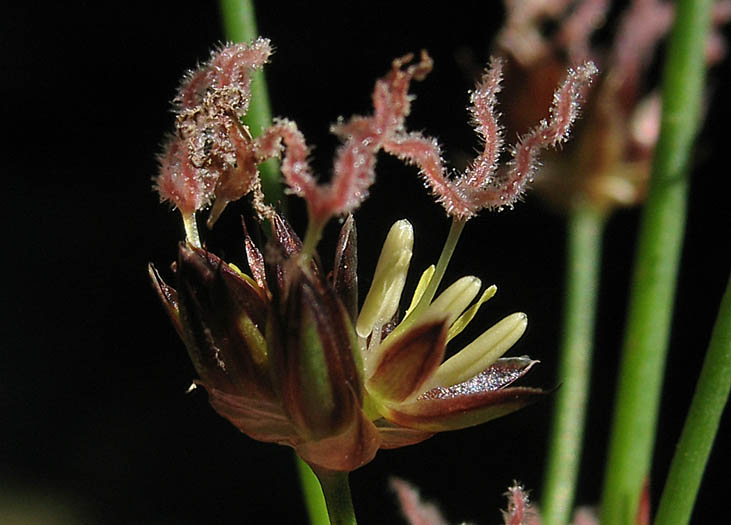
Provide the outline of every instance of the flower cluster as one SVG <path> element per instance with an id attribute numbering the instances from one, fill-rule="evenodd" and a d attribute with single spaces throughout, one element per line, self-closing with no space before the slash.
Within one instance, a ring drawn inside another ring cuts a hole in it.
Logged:
<path id="1" fill-rule="evenodd" d="M 350 471 L 370 461 L 379 448 L 394 448 L 420 442 L 438 432 L 472 426 L 513 411 L 545 395 L 541 389 L 509 386 L 536 363 L 528 357 L 501 357 L 522 335 L 528 322 L 522 312 L 509 315 L 444 362 L 448 342 L 464 329 L 497 288 L 484 289 L 477 277 L 465 276 L 437 294 L 449 257 L 466 221 L 482 209 L 514 204 L 533 175 L 539 149 L 564 141 L 577 114 L 579 99 L 596 70 L 590 62 L 571 70 L 555 92 L 551 114 L 513 147 L 514 161 L 503 171 L 497 170 L 502 141 L 495 108 L 502 63 L 494 61 L 471 96 L 472 116 L 485 147 L 464 175 L 448 178 L 436 140 L 405 129 L 405 120 L 410 110 L 409 83 L 424 77 L 431 69 L 431 59 L 424 51 L 416 64 L 410 55 L 394 61 L 389 72 L 375 83 L 372 115 L 354 117 L 331 128 L 343 141 L 336 154 L 332 182 L 320 185 L 310 171 L 305 139 L 293 122 L 281 118 L 255 139 L 241 121 L 250 101 L 250 72 L 265 63 L 272 49 L 265 38 L 251 43 L 227 46 L 213 53 L 209 61 L 186 77 L 176 97 L 176 131 L 168 140 L 156 184 L 162 199 L 173 204 L 183 215 L 188 242 L 180 244 L 172 288 L 151 264 L 151 280 L 187 350 L 214 409 L 251 438 L 290 446 L 317 471 Z M 376 154 L 382 150 L 417 165 L 428 186 L 454 221 L 441 261 L 425 270 L 403 317 L 399 310 L 413 249 L 413 228 L 407 220 L 397 221 L 387 235 L 369 291 L 361 307 L 358 300 L 356 225 L 351 213 L 365 198 L 375 176 Z M 211 205 L 210 226 L 227 204 L 250 193 L 258 220 L 267 221 L 271 240 L 261 250 L 244 231 L 248 274 L 202 247 L 196 225 L 196 213 Z M 263 199 L 257 165 L 270 157 L 281 157 L 281 174 L 292 192 L 306 199 L 310 221 L 304 239 Z M 334 216 L 345 216 L 331 272 L 326 271 L 315 249 L 325 223 Z"/>

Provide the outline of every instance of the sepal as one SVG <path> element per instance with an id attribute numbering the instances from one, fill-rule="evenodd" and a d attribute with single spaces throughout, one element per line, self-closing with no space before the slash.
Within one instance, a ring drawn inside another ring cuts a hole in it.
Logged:
<path id="1" fill-rule="evenodd" d="M 319 279 L 310 280 L 304 273 L 300 273 L 298 279 L 292 282 L 286 306 L 286 329 L 277 360 L 277 371 L 283 404 L 301 434 L 311 440 L 319 440 L 342 431 L 358 414 L 362 405 L 362 390 L 359 368 L 357 343 L 349 316 L 332 289 Z"/>
<path id="2" fill-rule="evenodd" d="M 421 398 L 413 402 L 389 408 L 386 417 L 393 422 L 406 427 L 427 432 L 437 432 L 461 429 L 477 425 L 508 414 L 537 401 L 547 394 L 544 390 L 524 387 L 515 387 L 493 391 L 483 391 L 430 398 Z"/>
<path id="3" fill-rule="evenodd" d="M 418 393 L 423 384 L 434 372 L 443 360 L 445 349 L 447 330 L 446 322 L 440 320 L 425 323 L 412 328 L 402 335 L 395 341 L 386 344 L 383 350 L 379 349 L 380 354 L 367 381 L 367 386 L 369 393 L 387 402 L 399 402 L 403 401 L 413 394 Z"/>
<path id="4" fill-rule="evenodd" d="M 429 386 L 447 386 L 460 383 L 474 376 L 492 364 L 516 343 L 527 329 L 527 316 L 523 313 L 515 313 L 506 317 L 494 325 L 468 345 L 441 365 L 429 382 Z"/>
<path id="5" fill-rule="evenodd" d="M 394 424 L 383 418 L 374 422 L 380 433 L 382 441 L 381 446 L 382 449 L 393 449 L 420 443 L 421 442 L 432 437 L 435 433 L 408 428 Z"/>
<path id="6" fill-rule="evenodd" d="M 381 438 L 378 430 L 371 421 L 364 416 L 362 412 L 358 411 L 343 430 L 339 434 L 331 435 L 319 440 L 307 440 L 296 447 L 297 454 L 305 461 L 314 466 L 335 471 L 352 471 L 371 461 L 379 449 L 381 442 Z"/>
<path id="7" fill-rule="evenodd" d="M 252 438 L 260 441 L 276 443 L 295 447 L 298 442 L 294 428 L 279 404 L 275 401 L 254 395 L 235 395 L 207 386 L 203 383 L 197 383 L 205 387 L 208 393 L 210 403 L 217 413 L 228 420 L 242 432 Z"/>

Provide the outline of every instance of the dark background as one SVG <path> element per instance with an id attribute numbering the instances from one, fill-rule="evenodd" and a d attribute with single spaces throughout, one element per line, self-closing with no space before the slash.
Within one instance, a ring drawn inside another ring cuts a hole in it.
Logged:
<path id="1" fill-rule="evenodd" d="M 223 39 L 216 3 L 161 2 L 135 3 L 78 2 L 41 8 L 5 6 L 2 27 L 3 184 L 4 290 L 0 376 L 0 522 L 34 508 L 17 523 L 288 523 L 305 522 L 289 450 L 249 440 L 211 410 L 203 392 L 184 395 L 195 373 L 146 278 L 148 260 L 163 268 L 173 259 L 182 228 L 178 216 L 159 204 L 151 186 L 162 135 L 173 126 L 169 103 L 182 73 Z M 316 172 L 327 175 L 336 142 L 326 131 L 336 117 L 369 112 L 372 82 L 384 73 L 394 57 L 426 47 L 436 62 L 434 72 L 411 90 L 418 96 L 408 127 L 439 137 L 451 162 L 477 147 L 465 110 L 471 79 L 455 58 L 468 51 L 479 61 L 487 61 L 489 44 L 502 20 L 502 9 L 488 1 L 478 9 L 464 2 L 427 8 L 423 2 L 367 3 L 368 7 L 326 6 L 316 2 L 287 3 L 259 2 L 259 29 L 278 49 L 266 70 L 275 114 L 295 119 L 313 146 Z M 417 483 L 426 497 L 438 501 L 449 519 L 497 524 L 505 488 L 517 478 L 539 497 L 550 402 L 476 428 L 435 437 L 419 446 L 380 453 L 373 462 L 351 475 L 356 508 L 363 523 L 399 522 L 387 480 L 392 474 Z M 697 149 L 688 222 L 653 475 L 652 503 L 656 504 L 695 381 L 728 272 L 728 193 L 720 189 L 728 175 L 721 126 L 728 126 L 728 61 L 712 73 L 709 120 Z M 522 384 L 553 386 L 562 299 L 564 222 L 531 193 L 513 212 L 485 214 L 469 224 L 448 274 L 452 279 L 471 272 L 500 287 L 498 295 L 485 306 L 476 324 L 486 326 L 510 312 L 523 310 L 531 317 L 529 329 L 514 351 L 543 361 Z M 580 505 L 598 501 L 638 211 L 619 211 L 608 223 L 586 452 L 578 495 Z M 379 160 L 379 180 L 359 215 L 363 293 L 387 227 L 396 219 L 408 217 L 416 228 L 415 269 L 435 261 L 449 225 L 440 208 L 431 202 L 412 170 L 385 156 Z M 727 503 L 717 495 L 728 488 L 727 471 L 720 466 L 730 430 L 726 420 L 709 464 L 694 520 L 701 524 L 727 512 Z M 228 210 L 210 244 L 216 251 L 241 262 L 239 207 Z M 293 203 L 294 221 L 301 217 L 301 205 Z"/>

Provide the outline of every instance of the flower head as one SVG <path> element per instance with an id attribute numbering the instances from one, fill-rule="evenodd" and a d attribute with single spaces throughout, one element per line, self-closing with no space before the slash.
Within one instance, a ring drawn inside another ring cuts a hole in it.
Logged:
<path id="1" fill-rule="evenodd" d="M 480 306 L 497 292 L 493 285 L 484 290 L 478 277 L 465 276 L 437 294 L 447 263 L 466 221 L 483 208 L 498 208 L 516 201 L 533 174 L 538 150 L 564 140 L 577 114 L 577 103 L 595 68 L 590 62 L 570 72 L 557 90 L 551 114 L 514 148 L 514 161 L 503 174 L 496 171 L 502 143 L 494 109 L 500 81 L 500 63 L 495 61 L 472 96 L 472 114 L 485 149 L 464 176 L 447 178 L 436 141 L 404 129 L 411 101 L 408 91 L 411 79 L 420 79 L 431 70 L 431 60 L 425 52 L 414 65 L 410 56 L 395 60 L 389 73 L 375 83 L 372 115 L 352 118 L 331 128 L 344 141 L 336 154 L 333 179 L 327 184 L 318 183 L 310 171 L 306 141 L 293 122 L 281 119 L 254 139 L 238 120 L 249 104 L 249 71 L 265 62 L 270 52 L 268 41 L 260 39 L 249 45 L 228 46 L 214 53 L 208 63 L 187 77 L 176 100 L 178 114 L 176 134 L 170 139 L 156 183 L 163 199 L 171 201 L 183 214 L 188 242 L 180 243 L 172 288 L 151 264 L 152 282 L 187 350 L 214 409 L 251 438 L 290 446 L 315 469 L 350 471 L 370 461 L 379 448 L 395 448 L 423 441 L 437 432 L 468 427 L 507 414 L 545 395 L 541 389 L 509 386 L 537 363 L 527 357 L 502 358 L 528 326 L 525 313 L 508 315 L 445 362 L 446 345 L 474 318 Z M 413 251 L 413 228 L 407 220 L 397 221 L 387 235 L 368 294 L 360 308 L 358 300 L 356 224 L 351 214 L 343 224 L 330 273 L 315 251 L 324 225 L 331 217 L 350 213 L 364 200 L 375 175 L 376 154 L 382 150 L 415 164 L 454 223 L 439 262 L 424 272 L 408 309 L 401 317 L 401 300 Z M 244 232 L 248 274 L 202 247 L 195 225 L 196 213 L 211 203 L 210 226 L 229 201 L 251 193 L 258 220 L 268 219 L 272 237 L 262 249 Z M 264 204 L 256 165 L 273 156 L 282 157 L 282 175 L 292 191 L 306 200 L 310 222 L 303 242 L 284 218 Z"/>
<path id="2" fill-rule="evenodd" d="M 167 285 L 152 265 L 149 271 L 157 291 L 187 349 L 200 377 L 196 384 L 206 387 L 212 407 L 252 438 L 293 446 L 308 463 L 331 470 L 352 470 L 371 460 L 378 448 L 395 448 L 425 440 L 436 432 L 468 427 L 511 412 L 544 395 L 540 389 L 505 387 L 526 373 L 536 362 L 526 357 L 500 358 L 520 338 L 527 324 L 524 313 L 508 316 L 443 364 L 447 341 L 461 330 L 496 289 L 489 287 L 470 308 L 481 287 L 478 278 L 464 277 L 450 286 L 420 313 L 413 309 L 400 324 L 388 325 L 399 303 L 401 289 L 394 294 L 393 281 L 403 276 L 377 276 L 370 290 L 386 291 L 377 311 L 391 316 L 374 316 L 364 308 L 355 320 L 346 306 L 353 290 L 345 284 L 354 277 L 347 262 L 355 258 L 355 223 L 351 217 L 343 226 L 334 272 L 327 278 L 319 263 L 312 260 L 302 267 L 302 243 L 282 219 L 277 216 L 278 227 L 263 256 L 246 235 L 251 277 L 207 251 L 182 242 L 175 271 L 176 287 Z M 389 258 L 395 244 L 404 242 L 399 229 L 411 229 L 410 224 L 399 221 L 388 236 L 381 259 Z M 368 326 L 366 335 L 355 326 Z"/>

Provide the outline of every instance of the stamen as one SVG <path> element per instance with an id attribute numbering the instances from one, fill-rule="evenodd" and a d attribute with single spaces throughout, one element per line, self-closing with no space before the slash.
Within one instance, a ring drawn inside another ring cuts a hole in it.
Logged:
<path id="1" fill-rule="evenodd" d="M 405 282 L 412 254 L 414 234 L 412 225 L 406 220 L 400 220 L 393 225 L 389 232 L 378 260 L 371 287 L 365 300 L 356 324 L 356 331 L 360 337 L 367 337 L 377 324 L 382 326 L 390 320 L 397 311 Z"/>
<path id="2" fill-rule="evenodd" d="M 380 324 L 376 324 L 373 328 L 370 339 L 368 343 L 368 354 L 365 355 L 366 359 L 371 356 L 375 354 L 375 349 L 380 345 L 381 339 L 381 334 L 383 326 Z"/>
<path id="3" fill-rule="evenodd" d="M 454 252 L 457 243 L 467 220 L 459 220 L 453 218 L 449 233 L 442 250 L 433 275 L 426 289 L 420 298 L 416 306 L 412 309 L 410 314 L 389 334 L 389 338 L 395 339 L 406 331 L 419 317 L 428 308 L 443 277 L 449 262 Z"/>
<path id="4" fill-rule="evenodd" d="M 445 318 L 447 326 L 451 326 L 454 321 L 460 316 L 478 294 L 481 287 L 481 280 L 473 276 L 466 276 L 456 281 L 451 285 L 436 298 L 425 312 L 423 317 L 427 319 L 434 317 L 438 317 Z"/>
<path id="5" fill-rule="evenodd" d="M 482 304 L 494 296 L 497 290 L 496 286 L 492 285 L 485 290 L 479 300 L 473 305 L 450 326 L 448 331 L 447 342 L 461 333 L 474 317 Z"/>
<path id="6" fill-rule="evenodd" d="M 435 265 L 430 265 L 422 274 L 417 285 L 413 295 L 412 300 L 405 314 L 405 317 L 409 315 L 419 302 L 425 291 L 435 272 Z"/>
<path id="7" fill-rule="evenodd" d="M 474 376 L 491 365 L 518 341 L 527 328 L 527 316 L 523 313 L 515 313 L 508 316 L 493 326 L 455 355 L 442 364 L 426 386 L 425 390 L 438 386 L 450 386 L 464 381 Z"/>

